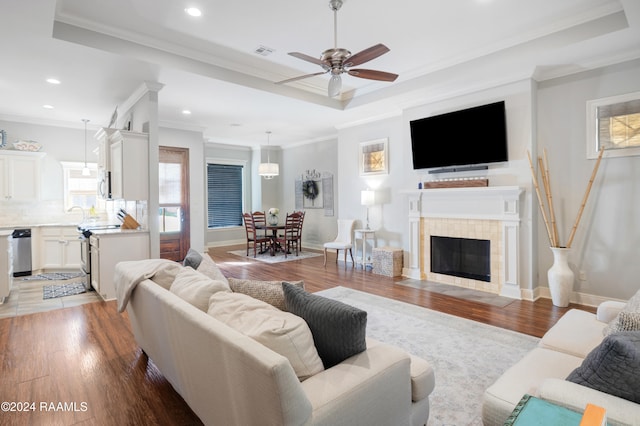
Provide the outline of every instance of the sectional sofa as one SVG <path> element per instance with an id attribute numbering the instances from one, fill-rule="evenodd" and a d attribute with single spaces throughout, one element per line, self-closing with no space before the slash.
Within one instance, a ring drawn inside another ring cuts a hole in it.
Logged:
<path id="1" fill-rule="evenodd" d="M 196 263 L 186 260 L 187 266 L 160 259 L 118 263 L 116 267 L 115 278 L 119 311 L 127 311 L 137 343 L 202 421 L 208 425 L 332 425 L 425 425 L 429 415 L 429 395 L 435 387 L 434 371 L 428 362 L 391 346 L 365 338 L 364 327 L 356 327 L 356 332 L 344 330 L 348 340 L 338 348 L 330 346 L 341 339 L 337 330 L 345 323 L 366 323 L 366 313 L 332 300 L 305 292 L 301 283 L 263 282 L 227 279 L 205 253 Z M 322 336 L 322 324 L 329 324 L 330 340 Z M 311 306 L 321 307 L 323 311 L 303 312 Z M 296 311 L 299 315 L 288 312 L 286 308 Z"/>

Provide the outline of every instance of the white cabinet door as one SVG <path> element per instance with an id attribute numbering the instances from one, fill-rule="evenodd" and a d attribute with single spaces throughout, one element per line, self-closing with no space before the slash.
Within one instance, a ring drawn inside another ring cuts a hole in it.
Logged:
<path id="1" fill-rule="evenodd" d="M 0 197 L 5 200 L 18 201 L 23 201 L 38 200 L 40 197 L 41 179 L 41 159 L 45 154 L 39 153 L 7 151 L 0 154 Z"/>
<path id="2" fill-rule="evenodd" d="M 109 156 L 111 179 L 112 199 L 122 199 L 130 201 L 143 200 L 148 200 L 149 189 L 148 184 L 148 164 L 149 160 L 148 139 L 148 134 L 122 131 L 117 131 L 111 135 L 110 139 Z"/>
<path id="3" fill-rule="evenodd" d="M 80 254 L 80 243 L 75 227 L 43 227 L 40 233 L 41 269 L 80 269 L 81 265 Z"/>
<path id="4" fill-rule="evenodd" d="M 4 298 L 8 297 L 12 287 L 13 278 L 12 273 L 13 273 L 12 264 L 12 239 L 11 235 L 4 235 L 0 237 L 0 302 L 4 302 Z"/>

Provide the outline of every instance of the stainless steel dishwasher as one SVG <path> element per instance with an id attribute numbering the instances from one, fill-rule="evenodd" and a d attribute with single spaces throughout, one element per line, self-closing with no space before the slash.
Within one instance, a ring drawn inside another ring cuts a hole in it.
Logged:
<path id="1" fill-rule="evenodd" d="M 13 262 L 13 276 L 15 277 L 32 275 L 31 239 L 31 229 L 15 229 L 12 234 Z"/>

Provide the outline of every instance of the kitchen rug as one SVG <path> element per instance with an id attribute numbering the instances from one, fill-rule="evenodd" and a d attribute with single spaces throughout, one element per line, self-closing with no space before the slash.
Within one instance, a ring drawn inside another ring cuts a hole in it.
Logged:
<path id="1" fill-rule="evenodd" d="M 50 285 L 43 286 L 43 299 L 49 299 L 81 294 L 86 292 L 85 283 L 81 281 L 68 284 L 64 284 Z"/>
<path id="2" fill-rule="evenodd" d="M 65 280 L 80 277 L 86 274 L 83 272 L 75 272 L 71 273 L 44 273 L 30 276 L 26 276 L 21 279 L 24 281 L 28 281 L 51 280 Z"/>

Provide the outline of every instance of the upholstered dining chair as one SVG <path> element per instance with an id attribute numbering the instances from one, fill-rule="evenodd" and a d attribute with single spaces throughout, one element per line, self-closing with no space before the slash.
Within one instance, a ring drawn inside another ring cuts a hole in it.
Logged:
<path id="1" fill-rule="evenodd" d="M 327 253 L 327 249 L 336 250 L 336 263 L 337 263 L 340 249 L 344 251 L 344 261 L 346 266 L 347 256 L 347 251 L 349 252 L 353 267 L 355 264 L 352 252 L 352 231 L 354 220 L 352 219 L 338 219 L 338 233 L 334 241 L 325 243 L 324 246 L 324 264 L 326 267 Z"/>
<path id="2" fill-rule="evenodd" d="M 267 237 L 258 235 L 252 213 L 244 213 L 243 216 L 245 226 L 247 241 L 247 251 L 246 253 L 249 257 L 249 250 L 252 245 L 253 247 L 253 257 L 256 257 L 258 246 L 261 253 L 266 249 L 266 245 L 270 243 L 271 239 Z"/>

